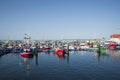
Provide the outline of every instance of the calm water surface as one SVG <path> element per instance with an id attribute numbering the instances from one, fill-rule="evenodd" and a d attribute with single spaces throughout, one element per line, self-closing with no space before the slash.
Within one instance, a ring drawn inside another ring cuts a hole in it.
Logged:
<path id="1" fill-rule="evenodd" d="M 68 54 L 70 55 L 66 55 L 62 57 L 59 57 L 52 52 L 49 53 L 45 53 L 45 52 L 35 54 L 33 58 L 22 58 L 20 54 L 16 53 L 11 53 L 4 55 L 0 57 L 0 80 L 120 80 L 120 51 L 107 51 L 107 53 L 105 53 L 99 54 L 95 52 L 81 51 L 77 51 L 75 52 L 73 51 Z"/>

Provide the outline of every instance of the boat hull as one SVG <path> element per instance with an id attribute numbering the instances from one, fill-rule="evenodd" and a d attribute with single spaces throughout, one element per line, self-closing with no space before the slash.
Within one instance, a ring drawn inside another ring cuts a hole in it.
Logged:
<path id="1" fill-rule="evenodd" d="M 28 52 L 24 52 L 20 54 L 22 55 L 21 56 L 25 58 L 33 57 L 33 53 Z"/>
<path id="2" fill-rule="evenodd" d="M 64 58 L 64 56 L 65 50 L 61 49 L 57 49 L 56 51 L 55 49 L 55 55 L 60 58 Z"/>
<path id="3" fill-rule="evenodd" d="M 118 45 L 114 44 L 109 44 L 108 47 L 111 51 L 112 50 L 116 49 L 116 46 Z"/>
<path id="4" fill-rule="evenodd" d="M 56 52 L 54 53 L 59 54 L 63 54 L 65 51 L 62 49 L 58 49 L 54 51 Z"/>

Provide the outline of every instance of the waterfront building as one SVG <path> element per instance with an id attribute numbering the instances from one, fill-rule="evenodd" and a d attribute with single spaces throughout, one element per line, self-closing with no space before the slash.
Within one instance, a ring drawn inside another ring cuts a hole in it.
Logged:
<path id="1" fill-rule="evenodd" d="M 110 40 L 115 42 L 119 44 L 120 44 L 120 34 L 113 34 L 111 35 L 110 36 Z"/>

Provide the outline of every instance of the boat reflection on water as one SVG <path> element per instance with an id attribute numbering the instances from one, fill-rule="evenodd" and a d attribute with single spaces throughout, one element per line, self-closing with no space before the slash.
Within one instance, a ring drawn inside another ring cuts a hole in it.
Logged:
<path id="1" fill-rule="evenodd" d="M 108 52 L 106 51 L 108 50 L 105 51 L 96 52 L 92 55 L 94 55 L 94 57 L 98 59 L 98 62 L 100 62 L 100 60 L 104 60 L 100 58 L 108 58 L 109 56 Z"/>
<path id="2" fill-rule="evenodd" d="M 35 53 L 35 61 L 37 67 L 38 65 L 38 53 Z"/>
<path id="3" fill-rule="evenodd" d="M 0 56 L 0 65 L 2 61 L 2 56 Z"/>
<path id="4" fill-rule="evenodd" d="M 69 63 L 69 53 L 63 53 L 59 54 L 55 53 L 53 54 L 60 60 L 66 60 L 67 58 L 67 63 Z"/>
<path id="5" fill-rule="evenodd" d="M 30 73 L 30 58 L 26 58 L 22 57 L 23 63 L 22 62 L 23 66 L 23 70 L 24 70 L 27 77 L 29 77 Z"/>
<path id="6" fill-rule="evenodd" d="M 38 53 L 33 53 L 33 56 L 26 57 L 22 57 L 24 61 L 26 64 L 26 66 L 29 62 L 30 64 L 30 60 L 34 59 L 35 56 L 35 63 L 37 67 L 38 65 Z"/>
<path id="7" fill-rule="evenodd" d="M 26 69 L 26 70 L 30 70 L 30 59 L 28 58 L 22 58 L 23 60 L 23 64 Z"/>
<path id="8" fill-rule="evenodd" d="M 10 80 L 29 80 L 33 79 L 40 80 L 38 79 L 47 80 L 52 80 L 56 79 L 61 80 L 74 80 L 72 79 L 82 80 L 86 79 L 87 80 L 95 80 L 99 79 L 108 80 L 120 80 L 120 76 L 119 78 L 120 72 L 120 50 L 110 50 L 112 51 L 107 50 L 107 51 L 99 53 L 91 51 L 69 51 L 69 53 L 62 54 L 60 55 L 56 54 L 53 52 L 44 52 L 32 53 L 35 55 L 31 58 L 26 58 L 17 53 L 10 53 L 0 57 L 0 72 L 1 70 L 0 80 L 6 80 L 10 78 L 12 79 Z M 14 71 L 14 74 L 10 74 L 13 73 Z M 104 74 L 105 72 L 105 76 Z M 7 78 L 6 76 L 7 74 Z M 110 76 L 111 75 L 113 76 Z"/>
<path id="9" fill-rule="evenodd" d="M 115 59 L 120 59 L 120 50 L 111 50 L 109 51 L 110 57 L 111 57 Z"/>
<path id="10" fill-rule="evenodd" d="M 96 52 L 95 51 L 94 56 L 98 58 L 98 62 L 99 61 L 101 60 L 99 59 L 104 57 L 105 59 L 105 57 L 109 58 L 110 57 L 116 59 L 120 59 L 120 50 L 105 50 L 100 52 Z"/>

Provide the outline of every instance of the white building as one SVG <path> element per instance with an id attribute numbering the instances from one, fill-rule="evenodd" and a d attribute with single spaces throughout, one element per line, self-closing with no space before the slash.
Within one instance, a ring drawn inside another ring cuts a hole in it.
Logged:
<path id="1" fill-rule="evenodd" d="M 112 34 L 114 35 L 110 35 L 110 40 L 115 42 L 119 44 L 120 44 L 120 34 Z"/>

